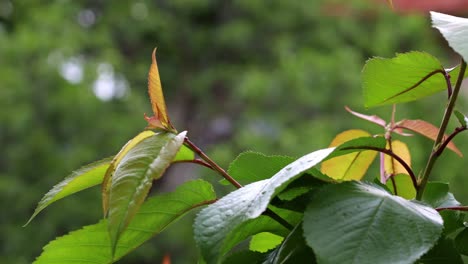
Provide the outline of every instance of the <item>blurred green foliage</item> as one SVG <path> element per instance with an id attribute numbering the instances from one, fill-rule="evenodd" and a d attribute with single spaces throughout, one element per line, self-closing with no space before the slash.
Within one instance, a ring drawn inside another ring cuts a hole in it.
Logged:
<path id="1" fill-rule="evenodd" d="M 22 228 L 42 195 L 74 169 L 89 162 L 113 155 L 129 139 L 145 127 L 143 112 L 150 113 L 150 105 L 146 90 L 151 51 L 158 46 L 158 60 L 163 87 L 172 121 L 179 130 L 188 130 L 191 139 L 209 150 L 214 159 L 226 167 L 242 150 L 253 150 L 270 154 L 300 155 L 327 146 L 336 133 L 349 128 L 362 128 L 374 133 L 381 133 L 378 127 L 352 117 L 342 109 L 344 104 L 363 112 L 360 72 L 366 60 L 373 56 L 391 57 L 397 52 L 423 50 L 439 57 L 448 67 L 456 63 L 454 56 L 431 28 L 427 16 L 393 14 L 386 6 L 371 5 L 360 1 L 263 1 L 257 0 L 217 1 L 200 0 L 154 1 L 18 1 L 0 0 L 0 156 L 0 203 L 3 211 L 0 217 L 0 263 L 30 263 L 41 251 L 41 247 L 55 237 L 95 222 L 102 216 L 98 187 L 60 202 L 45 211 L 27 227 Z M 185 219 L 120 262 L 125 263 L 156 263 L 166 253 L 170 254 L 174 263 L 191 263 L 196 257 L 190 221 Z M 464 161 L 447 152 L 436 167 L 435 177 L 453 183 L 452 190 L 460 201 L 468 202 L 467 179 L 463 172 Z M 405 104 L 398 108 L 398 117 L 423 118 L 438 124 L 447 95 L 439 94 L 420 102 Z M 415 168 L 422 168 L 432 144 L 427 139 L 409 138 Z M 390 117 L 390 106 L 369 110 L 386 118 Z M 468 147 L 462 135 L 456 141 L 462 151 Z M 195 177 L 195 172 L 186 170 L 187 176 L 172 173 L 169 177 Z"/>

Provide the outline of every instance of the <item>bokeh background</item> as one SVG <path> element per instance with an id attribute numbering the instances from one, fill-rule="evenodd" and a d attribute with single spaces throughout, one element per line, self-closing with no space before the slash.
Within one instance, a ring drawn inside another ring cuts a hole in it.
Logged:
<path id="1" fill-rule="evenodd" d="M 145 127 L 144 113 L 151 113 L 147 90 L 147 76 L 153 48 L 158 46 L 158 64 L 171 118 L 178 130 L 189 130 L 189 137 L 225 167 L 242 151 L 251 150 L 272 154 L 299 156 L 317 149 L 327 147 L 334 135 L 346 129 L 362 128 L 374 133 L 383 133 L 380 128 L 353 117 L 344 110 L 345 105 L 368 114 L 377 113 L 388 120 L 392 108 L 384 107 L 367 110 L 363 108 L 360 72 L 366 60 L 373 56 L 392 57 L 395 53 L 416 50 L 426 51 L 436 56 L 448 67 L 457 64 L 458 58 L 435 30 L 431 28 L 427 10 L 435 10 L 466 17 L 468 13 L 467 1 L 394 0 L 396 11 L 390 10 L 385 0 L 327 1 L 238 0 L 232 1 L 190 0 L 82 1 L 60 0 L 54 1 L 0 0 L 0 216 L 0 263 L 31 263 L 48 241 L 89 224 L 96 223 L 101 216 L 99 187 L 84 191 L 51 206 L 26 227 L 22 227 L 32 213 L 41 196 L 74 169 L 91 162 L 115 154 L 124 143 Z M 189 215 L 118 263 L 159 263 L 163 255 L 170 254 L 173 263 L 195 263 L 198 252 L 192 239 L 191 222 L 193 215 Z M 451 183 L 452 190 L 460 201 L 468 204 L 468 178 L 465 167 L 467 160 L 447 151 L 434 170 L 434 179 Z M 418 102 L 398 105 L 397 118 L 424 118 L 438 125 L 446 102 L 446 93 L 441 93 Z M 214 181 L 214 176 L 208 170 L 177 164 L 158 184 L 157 191 L 165 191 L 190 178 L 202 177 Z M 420 172 L 432 143 L 423 137 L 404 138 L 411 146 L 414 169 Z M 463 134 L 454 140 L 461 150 L 468 154 L 468 135 Z M 460 99 L 459 109 L 468 114 L 468 92 L 465 88 Z M 371 179 L 379 173 L 375 168 L 367 177 Z"/>

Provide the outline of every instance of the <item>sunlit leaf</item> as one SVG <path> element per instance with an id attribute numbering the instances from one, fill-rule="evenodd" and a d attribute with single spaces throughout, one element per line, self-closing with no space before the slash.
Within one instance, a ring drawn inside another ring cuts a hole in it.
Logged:
<path id="1" fill-rule="evenodd" d="M 259 252 L 264 253 L 274 248 L 280 244 L 283 240 L 284 238 L 275 234 L 267 232 L 262 232 L 253 236 L 250 242 L 249 247 L 250 250 Z"/>
<path id="2" fill-rule="evenodd" d="M 128 151 L 117 166 L 111 180 L 111 184 L 109 198 L 109 209 L 108 213 L 109 231 L 113 250 L 114 250 L 120 235 L 124 230 L 144 201 L 151 187 L 154 180 L 160 178 L 175 157 L 185 139 L 186 131 L 176 135 L 172 133 L 161 132 L 144 139 Z"/>
<path id="3" fill-rule="evenodd" d="M 397 196 L 392 195 L 377 185 L 360 182 L 346 182 L 338 184 L 331 184 L 324 187 L 314 196 L 304 214 L 303 228 L 307 244 L 312 247 L 319 263 L 413 263 L 436 243 L 442 232 L 443 222 L 437 211 L 419 202 L 409 201 Z"/>
<path id="4" fill-rule="evenodd" d="M 334 179 L 343 180 L 359 180 L 364 176 L 370 165 L 377 155 L 377 151 L 364 150 L 337 157 L 324 161 L 321 166 L 321 172 Z M 372 135 L 367 132 L 362 130 L 355 130 L 346 131 L 339 134 L 334 138 L 329 147 L 334 147 L 356 138 L 365 137 L 369 137 Z"/>
<path id="5" fill-rule="evenodd" d="M 194 160 L 195 156 L 195 154 L 191 149 L 184 145 L 182 145 L 173 161 L 175 162 L 178 161 L 189 161 Z"/>
<path id="6" fill-rule="evenodd" d="M 387 143 L 387 148 L 391 150 L 395 154 L 405 161 L 410 167 L 411 165 L 411 157 L 410 152 L 407 145 L 404 143 L 398 140 L 394 140 L 392 141 L 391 142 L 391 146 Z M 406 174 L 408 174 L 407 170 L 395 159 L 389 155 L 385 155 L 384 160 L 385 167 L 385 171 L 387 175 Z"/>
<path id="7" fill-rule="evenodd" d="M 148 80 L 148 90 L 152 108 L 154 116 L 150 117 L 145 117 L 148 122 L 150 128 L 159 128 L 170 131 L 173 130 L 172 124 L 170 122 L 167 112 L 166 105 L 161 84 L 156 58 L 156 47 L 152 54 L 152 63 L 149 71 Z"/>
<path id="8" fill-rule="evenodd" d="M 212 187 L 210 183 L 200 180 L 196 180 L 187 182 L 181 185 L 174 191 L 170 193 L 158 195 L 150 198 L 144 203 L 127 228 L 122 234 L 117 245 L 114 261 L 118 260 L 164 229 L 183 215 L 193 209 L 204 205 L 213 201 L 216 197 Z M 102 220 L 97 224 L 91 225 L 58 238 L 45 246 L 41 255 L 36 259 L 35 264 L 49 264 L 53 263 L 62 264 L 107 264 L 112 263 L 111 250 L 111 244 L 107 228 L 107 220 Z"/>
<path id="9" fill-rule="evenodd" d="M 25 226 L 36 216 L 44 209 L 51 204 L 63 198 L 85 189 L 92 187 L 99 184 L 103 181 L 104 175 L 109 166 L 110 162 L 112 158 L 108 158 L 93 163 L 85 166 L 75 171 L 74 172 L 52 188 L 48 193 L 46 193 L 39 203 L 32 216 L 25 225 Z"/>
<path id="10" fill-rule="evenodd" d="M 431 15 L 433 26 L 439 30 L 443 36 L 447 41 L 450 47 L 452 47 L 456 52 L 462 56 L 465 61 L 468 61 L 468 19 L 444 14 L 436 12 L 431 11 L 430 13 Z"/>
<path id="11" fill-rule="evenodd" d="M 397 174 L 391 177 L 386 183 L 386 185 L 390 191 L 394 194 L 409 200 L 415 198 L 416 196 L 416 191 L 411 178 L 409 175 L 403 173 L 401 174 Z"/>
<path id="12" fill-rule="evenodd" d="M 407 129 L 424 136 L 434 141 L 436 140 L 439 129 L 439 128 L 430 123 L 423 120 L 403 120 L 397 123 L 398 127 L 399 127 Z M 447 146 L 447 148 L 451 150 L 462 158 L 463 155 L 459 149 L 457 148 L 453 142 L 450 142 Z M 448 137 L 444 134 L 444 138 Z"/>
<path id="13" fill-rule="evenodd" d="M 102 192 L 101 190 L 102 196 L 103 208 L 104 216 L 108 211 L 108 202 L 109 197 L 108 197 L 111 181 L 110 179 L 114 172 L 116 168 L 122 159 L 127 153 L 130 150 L 143 140 L 156 134 L 152 131 L 147 130 L 140 133 L 125 144 L 119 152 L 113 159 L 107 169 L 105 173 L 104 178 L 102 182 Z"/>
<path id="14" fill-rule="evenodd" d="M 447 89 L 446 79 L 444 78 L 445 71 L 440 62 L 434 57 L 429 54 L 421 52 L 408 52 L 410 53 L 397 54 L 397 56 L 391 59 L 381 58 L 375 58 L 368 60 L 363 69 L 363 89 L 366 107 L 370 107 L 407 102 L 419 99 Z"/>

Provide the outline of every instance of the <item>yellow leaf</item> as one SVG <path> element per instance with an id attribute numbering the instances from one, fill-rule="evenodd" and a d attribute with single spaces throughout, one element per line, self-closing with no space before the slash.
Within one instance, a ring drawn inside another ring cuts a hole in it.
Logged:
<path id="1" fill-rule="evenodd" d="M 154 116 L 150 117 L 145 116 L 145 118 L 149 124 L 148 128 L 160 128 L 166 130 L 173 130 L 172 124 L 171 124 L 168 116 L 165 102 L 160 79 L 156 58 L 156 47 L 152 54 L 152 63 L 149 71 L 148 78 L 148 91 Z"/>
<path id="2" fill-rule="evenodd" d="M 398 140 L 396 140 L 391 142 L 391 147 L 390 147 L 387 142 L 387 149 L 391 149 L 393 153 L 400 157 L 401 158 L 410 166 L 411 166 L 411 156 L 408 148 L 406 144 Z M 385 155 L 384 159 L 385 171 L 386 175 L 407 174 L 409 174 L 408 173 L 404 167 L 396 160 L 390 156 L 389 155 Z"/>
<path id="3" fill-rule="evenodd" d="M 375 151 L 366 150 L 366 151 L 355 152 L 333 158 L 322 163 L 321 168 L 321 172 L 332 178 L 340 180 L 360 180 L 364 175 L 377 154 Z M 362 130 L 353 129 L 345 131 L 339 134 L 335 137 L 329 147 L 334 147 L 353 139 L 361 137 L 368 137 L 372 135 L 367 132 Z"/>
<path id="4" fill-rule="evenodd" d="M 416 196 L 416 191 L 410 176 L 406 174 L 398 174 L 393 176 L 386 182 L 386 186 L 390 189 L 392 193 L 399 196 L 409 200 L 415 198 Z"/>
<path id="5" fill-rule="evenodd" d="M 111 179 L 113 172 L 114 174 L 115 169 L 118 165 L 127 152 L 137 145 L 141 141 L 155 134 L 156 133 L 152 131 L 147 130 L 140 133 L 132 139 L 127 142 L 113 159 L 110 164 L 105 174 L 102 184 L 103 209 L 105 215 L 106 214 L 108 207 L 109 192 L 109 188 L 111 184 Z"/>

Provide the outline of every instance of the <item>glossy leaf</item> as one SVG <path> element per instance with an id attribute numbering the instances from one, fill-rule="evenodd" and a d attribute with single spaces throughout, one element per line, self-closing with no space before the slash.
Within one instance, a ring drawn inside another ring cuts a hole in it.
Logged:
<path id="1" fill-rule="evenodd" d="M 194 229 L 195 239 L 200 248 L 205 260 L 209 263 L 219 263 L 224 253 L 222 248 L 226 237 L 230 232 L 250 219 L 258 218 L 266 209 L 272 197 L 284 188 L 287 184 L 307 170 L 316 165 L 329 155 L 335 149 L 329 148 L 316 151 L 306 155 L 291 163 L 277 173 L 269 179 L 264 180 L 252 183 L 228 194 L 215 203 L 202 210 L 195 220 Z"/>
<path id="2" fill-rule="evenodd" d="M 152 63 L 149 71 L 148 78 L 148 90 L 152 108 L 154 116 L 150 117 L 145 117 L 149 124 L 148 128 L 154 129 L 155 128 L 160 128 L 166 130 L 172 131 L 173 129 L 168 116 L 164 97 L 160 79 L 159 72 L 156 59 L 156 47 L 152 54 Z"/>
<path id="3" fill-rule="evenodd" d="M 249 247 L 250 250 L 259 252 L 264 253 L 270 250 L 275 248 L 277 246 L 282 242 L 284 238 L 282 237 L 269 232 L 262 232 L 253 236 L 250 242 Z"/>
<path id="4" fill-rule="evenodd" d="M 364 150 L 333 158 L 323 162 L 321 166 L 321 172 L 334 179 L 341 180 L 358 180 L 362 178 L 377 155 L 377 151 Z M 330 147 L 335 147 L 356 138 L 365 137 L 370 137 L 371 135 L 366 131 L 354 129 L 356 130 L 348 130 L 337 135 L 330 144 Z"/>
<path id="5" fill-rule="evenodd" d="M 109 198 L 109 209 L 108 216 L 110 237 L 114 249 L 121 234 L 136 213 L 148 194 L 154 180 L 160 178 L 175 157 L 183 143 L 187 132 L 183 132 L 177 135 L 170 133 L 161 132 L 145 139 L 140 142 L 127 152 L 117 166 L 111 180 L 111 184 Z"/>
<path id="6" fill-rule="evenodd" d="M 216 197 L 211 185 L 207 182 L 200 180 L 193 180 L 180 185 L 174 192 L 162 194 L 149 198 L 142 206 L 128 227 L 122 234 L 117 246 L 114 261 L 119 259 L 155 235 L 159 233 L 190 210 L 204 205 L 213 201 Z M 58 238 L 45 246 L 41 255 L 36 259 L 35 264 L 46 264 L 55 263 L 66 264 L 70 263 L 93 264 L 107 264 L 112 262 L 111 251 L 111 244 L 107 230 L 107 220 L 102 220 L 97 224 L 91 225 Z"/>
<path id="7" fill-rule="evenodd" d="M 430 11 L 433 27 L 438 29 L 443 36 L 447 41 L 450 47 L 463 57 L 464 61 L 468 61 L 468 19 L 444 14 L 436 12 Z"/>
<path id="8" fill-rule="evenodd" d="M 424 136 L 434 141 L 436 140 L 439 129 L 439 128 L 430 123 L 427 122 L 423 120 L 403 120 L 399 122 L 398 123 L 398 127 L 407 129 Z M 453 142 L 450 142 L 447 146 L 447 148 L 451 150 L 462 158 L 463 155 L 459 149 L 457 148 Z M 447 138 L 447 135 L 443 136 Z"/>
<path id="9" fill-rule="evenodd" d="M 407 102 L 419 99 L 447 89 L 446 79 L 444 78 L 445 71 L 440 62 L 430 54 L 421 52 L 410 52 L 399 54 L 395 57 L 390 59 L 382 58 L 375 58 L 368 60 L 363 69 L 362 78 L 363 76 L 363 88 L 366 107 L 370 107 Z"/>
<path id="10" fill-rule="evenodd" d="M 415 198 L 416 196 L 416 191 L 414 187 L 413 183 L 409 175 L 405 174 L 397 174 L 393 176 L 386 182 L 386 184 L 387 188 L 394 194 L 409 200 Z"/>
<path id="11" fill-rule="evenodd" d="M 397 196 L 392 195 L 376 185 L 360 182 L 345 182 L 340 184 L 333 184 L 325 186 L 315 195 L 304 214 L 304 234 L 307 244 L 311 246 L 317 258 L 317 263 L 412 263 L 429 250 L 437 241 L 442 232 L 443 224 L 442 218 L 434 209 L 417 202 L 409 201 Z"/>
<path id="12" fill-rule="evenodd" d="M 387 143 L 387 148 L 393 150 L 391 151 L 402 159 L 410 166 L 411 166 L 411 157 L 410 152 L 407 145 L 404 143 L 398 140 L 395 140 L 391 141 L 391 146 Z M 408 174 L 407 170 L 395 159 L 389 155 L 385 155 L 384 157 L 385 173 L 388 175 L 404 174 Z"/>
<path id="13" fill-rule="evenodd" d="M 108 211 L 109 194 L 109 190 L 111 182 L 111 178 L 116 168 L 124 156 L 133 148 L 143 140 L 156 134 L 152 131 L 147 130 L 140 133 L 125 144 L 111 162 L 105 173 L 104 178 L 102 184 L 102 192 L 101 190 L 102 195 L 103 209 L 104 215 L 106 215 Z"/>
<path id="14" fill-rule="evenodd" d="M 466 127 L 467 126 L 467 122 L 468 120 L 466 116 L 459 111 L 457 110 L 455 110 L 454 113 L 457 119 L 462 127 Z"/>
<path id="15" fill-rule="evenodd" d="M 44 209 L 51 204 L 61 199 L 83 190 L 94 186 L 99 184 L 103 181 L 104 175 L 110 164 L 112 158 L 108 158 L 100 161 L 95 162 L 85 166 L 75 171 L 74 172 L 52 188 L 49 192 L 48 191 L 40 201 L 33 214 L 25 225 L 26 226 L 36 216 Z"/>

